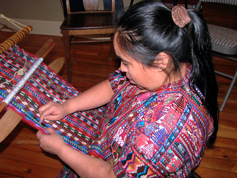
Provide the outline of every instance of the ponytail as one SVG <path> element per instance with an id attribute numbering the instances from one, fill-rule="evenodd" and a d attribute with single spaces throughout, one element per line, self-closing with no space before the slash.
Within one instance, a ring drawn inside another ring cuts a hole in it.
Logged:
<path id="1" fill-rule="evenodd" d="M 217 99 L 218 95 L 218 87 L 214 71 L 213 62 L 212 64 L 211 42 L 207 26 L 201 13 L 196 12 L 192 10 L 189 10 L 189 14 L 191 18 L 192 28 L 190 33 L 191 39 L 191 43 L 192 69 L 191 76 L 190 81 L 191 79 L 191 84 L 195 84 L 201 91 L 204 96 L 203 102 L 205 106 L 210 113 L 213 118 L 214 122 L 214 131 L 212 135 L 209 140 L 208 146 L 212 146 L 214 143 L 216 138 L 218 127 L 218 117 L 219 115 Z"/>

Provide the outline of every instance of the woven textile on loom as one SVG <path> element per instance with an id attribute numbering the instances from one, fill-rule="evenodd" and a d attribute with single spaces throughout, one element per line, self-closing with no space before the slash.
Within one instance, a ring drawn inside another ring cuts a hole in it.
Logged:
<path id="1" fill-rule="evenodd" d="M 60 103 L 65 102 L 66 100 L 79 94 L 80 92 L 64 80 L 46 65 L 43 62 L 22 88 L 7 107 L 6 109 L 11 108 L 21 116 L 23 121 L 30 125 L 38 130 L 45 131 L 45 127 L 53 127 L 64 139 L 69 145 L 85 153 L 87 153 L 89 147 L 95 135 L 95 133 L 99 124 L 99 120 L 104 112 L 103 108 L 96 109 L 92 111 L 78 112 L 71 114 L 59 121 L 44 121 L 42 125 L 38 123 L 39 119 L 38 108 L 50 101 L 54 101 Z M 17 45 L 0 55 L 0 85 L 0 101 L 4 99 L 22 77 L 16 75 L 14 79 L 14 73 L 25 67 L 27 72 L 30 67 L 37 59 L 37 57 L 23 50 Z M 6 79 L 11 82 L 5 83 Z"/>

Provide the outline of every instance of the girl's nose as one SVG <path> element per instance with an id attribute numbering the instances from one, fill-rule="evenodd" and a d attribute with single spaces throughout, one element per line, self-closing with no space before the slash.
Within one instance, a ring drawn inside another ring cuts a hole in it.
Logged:
<path id="1" fill-rule="evenodd" d="M 120 70 L 123 72 L 127 72 L 127 68 L 121 61 L 120 66 Z"/>

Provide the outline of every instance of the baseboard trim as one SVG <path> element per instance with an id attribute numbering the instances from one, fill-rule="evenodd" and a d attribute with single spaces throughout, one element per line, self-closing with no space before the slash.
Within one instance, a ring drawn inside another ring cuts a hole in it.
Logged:
<path id="1" fill-rule="evenodd" d="M 30 25 L 34 28 L 33 29 L 31 33 L 32 34 L 48 35 L 57 36 L 62 36 L 61 32 L 60 31 L 60 26 L 62 22 L 54 21 L 47 21 L 37 20 L 19 19 L 12 19 L 14 20 L 21 23 L 25 25 Z M 0 31 L 10 31 L 10 32 L 14 31 L 14 32 L 18 30 L 17 27 L 14 26 L 4 19 L 0 19 Z"/>
<path id="2" fill-rule="evenodd" d="M 12 19 L 14 20 L 21 23 L 25 25 L 30 25 L 34 28 L 33 29 L 30 33 L 31 34 L 48 35 L 53 36 L 62 36 L 60 29 L 60 26 L 62 22 L 54 21 L 47 21 L 37 20 L 19 19 Z M 14 26 L 10 23 L 4 19 L 1 19 L 0 17 L 0 31 L 15 32 L 19 31 L 18 30 L 18 28 Z M 104 40 L 108 40 L 111 38 L 102 37 L 101 38 L 97 38 L 97 39 Z"/>

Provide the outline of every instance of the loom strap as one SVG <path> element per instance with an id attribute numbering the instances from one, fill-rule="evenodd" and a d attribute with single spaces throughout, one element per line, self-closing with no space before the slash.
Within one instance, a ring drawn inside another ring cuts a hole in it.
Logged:
<path id="1" fill-rule="evenodd" d="M 9 38 L 2 43 L 0 45 L 0 55 L 2 54 L 11 47 L 12 47 L 20 41 L 28 34 L 29 34 L 30 30 L 31 32 L 33 28 L 31 27 L 33 26 L 28 26 L 26 27 L 21 30 L 17 32 Z"/>

